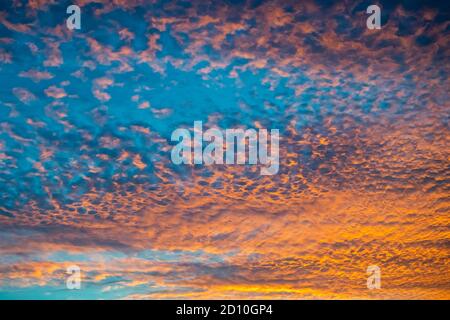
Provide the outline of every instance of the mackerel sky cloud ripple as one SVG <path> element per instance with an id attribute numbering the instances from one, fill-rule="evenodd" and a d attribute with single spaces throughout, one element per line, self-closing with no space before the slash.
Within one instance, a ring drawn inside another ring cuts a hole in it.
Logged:
<path id="1" fill-rule="evenodd" d="M 366 29 L 368 1 L 153 1 L 123 0 L 37 1 L 3 0 L 0 5 L 0 298 L 74 299 L 249 298 L 319 299 L 323 298 L 450 299 L 450 102 L 450 13 L 445 1 L 381 1 L 382 30 Z M 174 165 L 170 157 L 172 132 L 178 128 L 192 129 L 194 121 L 202 121 L 205 128 L 264 128 L 280 130 L 280 170 L 275 176 L 262 176 L 257 165 Z M 66 289 L 67 266 L 76 264 L 83 270 L 82 290 Z M 68 30 L 66 7 L 75 3 L 81 7 L 81 30 Z M 367 266 L 378 265 L 382 273 L 382 289 L 367 290 Z"/>

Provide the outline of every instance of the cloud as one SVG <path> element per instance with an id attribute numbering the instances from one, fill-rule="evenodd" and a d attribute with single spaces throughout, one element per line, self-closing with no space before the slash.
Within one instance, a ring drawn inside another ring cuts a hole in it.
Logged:
<path id="1" fill-rule="evenodd" d="M 439 5 L 419 2 L 384 5 L 382 31 L 366 30 L 364 2 L 336 3 L 317 1 L 271 1 L 205 5 L 196 0 L 188 7 L 176 1 L 160 2 L 82 0 L 82 30 L 70 33 L 56 22 L 56 3 L 46 0 L 15 7 L 0 15 L 1 41 L 0 176 L 0 290 L 14 296 L 73 297 L 64 291 L 65 269 L 70 263 L 81 266 L 86 281 L 85 298 L 317 298 L 448 299 L 448 180 L 449 153 L 448 100 L 448 12 Z M 260 176 L 256 166 L 175 166 L 170 159 L 172 130 L 191 127 L 194 120 L 202 120 L 206 128 L 280 128 L 280 171 L 276 176 Z M 382 269 L 382 291 L 366 290 L 366 268 L 375 264 Z"/>

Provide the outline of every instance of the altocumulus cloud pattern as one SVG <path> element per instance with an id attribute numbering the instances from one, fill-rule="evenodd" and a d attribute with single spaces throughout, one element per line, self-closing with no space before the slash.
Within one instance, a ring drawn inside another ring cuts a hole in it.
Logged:
<path id="1" fill-rule="evenodd" d="M 390 298 L 450 299 L 449 245 L 450 227 L 450 103 L 450 21 L 447 1 L 380 1 L 382 30 L 369 30 L 366 25 L 368 1 L 191 1 L 85 0 L 73 1 L 81 7 L 81 30 L 69 30 L 66 25 L 68 1 L 46 0 L 2 0 L 0 12 L 0 299 L 29 298 L 125 298 L 132 299 L 181 298 L 278 298 L 296 299 L 325 298 Z M 280 171 L 274 176 L 261 176 L 256 165 L 174 165 L 170 158 L 172 132 L 177 128 L 191 128 L 194 121 L 202 121 L 206 128 L 275 128 L 280 130 Z M 66 289 L 67 266 L 79 265 L 82 275 L 81 290 Z M 383 275 L 380 290 L 367 290 L 367 266 L 378 265 Z"/>

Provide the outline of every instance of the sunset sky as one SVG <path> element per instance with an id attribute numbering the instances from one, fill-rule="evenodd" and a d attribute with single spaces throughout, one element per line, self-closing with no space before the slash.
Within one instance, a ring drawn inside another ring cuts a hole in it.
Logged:
<path id="1" fill-rule="evenodd" d="M 446 1 L 342 1 L 317 0 L 243 1 L 46 0 L 0 0 L 0 299 L 450 299 L 450 10 Z M 171 133 L 178 128 L 192 129 L 194 121 L 202 121 L 205 128 L 280 129 L 280 166 L 278 174 L 263 176 L 258 165 L 175 165 L 171 160 Z M 382 30 L 368 30 L 366 8 L 373 3 L 381 6 Z M 79 265 L 83 279 L 80 291 L 66 288 L 67 266 Z M 73 3 L 81 7 L 81 30 L 68 30 L 66 8 Z M 368 290 L 366 269 L 373 264 L 381 269 L 381 289 Z"/>

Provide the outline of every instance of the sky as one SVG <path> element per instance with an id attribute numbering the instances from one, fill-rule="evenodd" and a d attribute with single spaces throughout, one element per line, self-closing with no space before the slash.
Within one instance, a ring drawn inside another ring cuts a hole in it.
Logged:
<path id="1" fill-rule="evenodd" d="M 445 1 L 256 1 L 29 0 L 2 0 L 0 4 L 0 299 L 450 299 L 450 13 Z M 205 128 L 260 128 L 280 130 L 278 174 L 261 176 L 258 165 L 175 165 L 171 160 L 171 133 L 178 128 L 193 129 L 194 121 L 202 121 Z M 81 29 L 68 30 L 66 8 L 73 3 L 81 7 Z M 368 30 L 366 8 L 373 3 L 381 7 L 381 29 Z M 81 289 L 71 291 L 67 286 L 67 267 L 74 265 L 81 269 Z M 381 288 L 368 290 L 366 268 L 375 265 L 381 269 Z"/>

